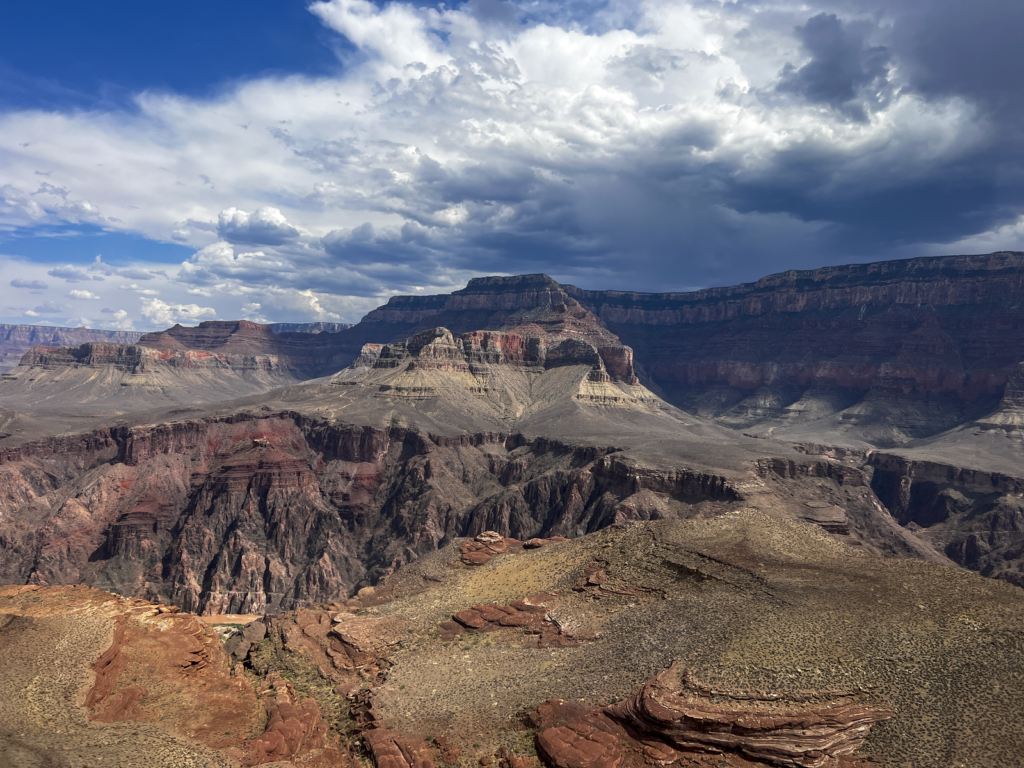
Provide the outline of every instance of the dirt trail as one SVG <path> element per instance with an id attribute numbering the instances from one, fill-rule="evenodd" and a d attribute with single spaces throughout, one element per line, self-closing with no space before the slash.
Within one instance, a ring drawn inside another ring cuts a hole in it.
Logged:
<path id="1" fill-rule="evenodd" d="M 100 725 L 89 722 L 86 710 L 79 705 L 90 682 L 90 664 L 112 641 L 112 622 L 104 616 L 74 615 L 40 617 L 0 614 L 0 651 L 4 660 L 0 673 L 0 765 L 21 768 L 95 768 L 102 766 L 129 768 L 225 768 L 232 764 L 223 757 L 195 745 L 188 745 L 150 725 L 136 723 Z"/>

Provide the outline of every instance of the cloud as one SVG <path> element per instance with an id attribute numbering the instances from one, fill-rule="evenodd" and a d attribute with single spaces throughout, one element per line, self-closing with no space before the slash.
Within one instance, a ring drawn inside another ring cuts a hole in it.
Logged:
<path id="1" fill-rule="evenodd" d="M 152 296 L 159 295 L 159 291 L 151 288 L 143 288 L 133 283 L 131 284 L 126 284 L 118 286 L 122 290 L 131 290 L 138 294 Z"/>
<path id="2" fill-rule="evenodd" d="M 218 218 L 218 233 L 225 240 L 232 243 L 255 245 L 281 245 L 298 239 L 299 233 L 297 229 L 288 223 L 279 209 L 271 207 L 260 207 L 251 215 L 235 208 L 230 208 L 221 212 Z"/>
<path id="3" fill-rule="evenodd" d="M 29 316 L 52 315 L 58 315 L 62 314 L 64 310 L 61 306 L 51 302 L 47 302 L 42 305 L 37 306 L 32 310 L 26 311 L 25 314 Z"/>
<path id="4" fill-rule="evenodd" d="M 262 308 L 260 303 L 256 302 L 250 302 L 243 305 L 242 310 L 242 318 L 255 322 L 262 323 L 272 322 L 265 317 L 264 317 L 261 311 Z"/>
<path id="5" fill-rule="evenodd" d="M 783 69 L 777 90 L 799 94 L 812 103 L 826 104 L 843 111 L 860 120 L 867 120 L 865 104 L 854 102 L 865 89 L 871 88 L 873 92 L 868 98 L 868 102 L 881 102 L 888 97 L 890 90 L 886 81 L 891 59 L 890 51 L 885 46 L 869 46 L 865 44 L 864 35 L 854 26 L 844 23 L 834 14 L 821 13 L 809 19 L 797 32 L 805 50 L 811 55 L 811 60 L 798 68 L 788 62 Z"/>
<path id="6" fill-rule="evenodd" d="M 96 280 L 95 276 L 89 274 L 85 270 L 77 268 L 71 265 L 64 267 L 60 267 L 48 270 L 47 274 L 53 277 L 59 278 L 72 283 Z"/>
<path id="7" fill-rule="evenodd" d="M 333 77 L 256 76 L 201 99 L 156 90 L 136 95 L 131 108 L 0 113 L 0 151 L 5 153 L 5 184 L 0 190 L 0 224 L 35 231 L 56 221 L 98 221 L 103 227 L 191 245 L 196 253 L 181 266 L 77 264 L 51 270 L 51 276 L 70 282 L 101 278 L 145 282 L 173 308 L 197 296 L 220 316 L 239 316 L 255 303 L 260 316 L 319 317 L 321 312 L 348 315 L 396 291 L 446 292 L 476 274 L 545 271 L 570 282 L 654 290 L 736 282 L 781 269 L 940 252 L 961 242 L 1023 248 L 1024 138 L 1019 129 L 1024 94 L 1015 64 L 1024 62 L 1011 30 L 1024 11 L 1003 2 L 816 0 L 808 4 L 711 3 L 700 0 L 581 3 L 483 1 L 446 5 L 329 0 L 309 6 L 337 42 L 343 65 Z"/>
<path id="8" fill-rule="evenodd" d="M 156 325 L 167 326 L 177 323 L 194 323 L 206 318 L 216 317 L 216 309 L 209 307 L 201 307 L 195 304 L 180 304 L 172 305 L 156 298 L 152 298 L 142 301 L 142 314 Z"/>
<path id="9" fill-rule="evenodd" d="M 76 289 L 70 291 L 68 294 L 71 298 L 89 300 L 97 300 L 101 297 L 87 290 L 80 290 Z"/>
<path id="10" fill-rule="evenodd" d="M 100 311 L 104 314 L 108 314 L 112 315 L 111 320 L 102 323 L 102 327 L 113 330 L 134 330 L 134 322 L 128 315 L 127 311 L 123 309 L 115 310 L 105 308 Z"/>
<path id="11" fill-rule="evenodd" d="M 17 279 L 10 281 L 10 285 L 16 288 L 43 290 L 47 289 L 49 287 L 47 283 L 37 280 L 32 280 Z"/>

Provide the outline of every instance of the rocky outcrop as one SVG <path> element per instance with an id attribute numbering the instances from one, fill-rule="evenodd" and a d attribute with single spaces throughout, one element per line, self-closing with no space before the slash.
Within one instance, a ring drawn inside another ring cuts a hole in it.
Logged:
<path id="1" fill-rule="evenodd" d="M 1024 587 L 1024 503 L 1020 500 L 1024 492 L 1024 479 L 1005 474 L 876 451 L 868 460 L 873 470 L 871 483 L 874 491 L 896 520 L 957 563 L 985 575 Z"/>
<path id="2" fill-rule="evenodd" d="M 805 768 L 819 768 L 835 764 L 836 758 L 854 753 L 863 743 L 872 725 L 893 716 L 893 712 L 857 703 L 855 692 L 808 691 L 797 693 L 717 690 L 694 682 L 679 665 L 674 666 L 654 678 L 632 697 L 605 710 L 607 715 L 622 723 L 629 731 L 663 742 L 647 748 L 665 762 L 670 762 L 674 751 L 738 752 L 745 757 L 775 765 Z M 545 742 L 543 732 L 538 739 L 539 745 Z M 546 741 L 556 742 L 554 733 Z"/>
<path id="3" fill-rule="evenodd" d="M 144 334 L 138 341 L 139 345 L 158 349 L 181 350 L 187 349 L 191 350 L 252 351 L 263 351 L 267 346 L 275 343 L 277 334 L 268 326 L 244 320 L 237 321 L 205 321 L 194 327 L 187 327 L 177 324 L 166 330 Z"/>
<path id="4" fill-rule="evenodd" d="M 22 356 L 34 346 L 48 346 L 53 347 L 76 346 L 91 342 L 133 345 L 142 336 L 142 332 L 128 331 L 110 331 L 82 328 L 73 328 L 27 325 L 12 325 L 0 324 L 0 374 L 17 366 Z"/>
<path id="5" fill-rule="evenodd" d="M 557 536 L 549 538 L 531 538 L 527 543 L 511 538 L 506 538 L 494 531 L 484 531 L 475 537 L 464 542 L 460 548 L 462 562 L 467 565 L 474 566 L 486 565 L 495 555 L 514 552 L 520 552 L 524 549 L 535 549 L 546 545 L 563 541 L 569 541 L 565 537 Z"/>
<path id="6" fill-rule="evenodd" d="M 438 327 L 420 331 L 406 341 L 383 345 L 373 366 L 378 369 L 436 370 L 486 375 L 489 366 L 510 366 L 541 371 L 565 366 L 582 365 L 591 367 L 590 379 L 594 381 L 621 382 L 630 385 L 640 384 L 633 369 L 632 350 L 626 347 L 607 345 L 598 347 L 584 339 L 534 333 L 492 332 L 477 331 L 466 333 L 456 339 L 448 328 Z"/>
<path id="7" fill-rule="evenodd" d="M 267 678 L 262 692 L 265 697 L 268 718 L 265 731 L 259 736 L 232 750 L 244 766 L 253 766 L 296 759 L 311 753 L 322 753 L 328 745 L 329 726 L 322 721 L 322 714 L 316 700 L 312 698 L 300 698 L 291 684 L 286 681 L 276 672 L 272 672 Z M 339 764 L 333 761 L 343 757 L 333 748 L 326 764 Z"/>
<path id="8" fill-rule="evenodd" d="M 440 638 L 445 641 L 450 641 L 468 632 L 484 633 L 512 629 L 536 637 L 538 648 L 567 648 L 577 646 L 580 641 L 554 615 L 554 610 L 558 605 L 558 595 L 550 593 L 537 593 L 515 601 L 508 605 L 489 604 L 473 606 L 454 613 L 451 620 L 439 624 Z"/>
<path id="9" fill-rule="evenodd" d="M 466 288 L 445 296 L 412 297 L 406 296 L 391 297 L 387 304 L 367 314 L 359 325 L 396 329 L 397 340 L 433 327 L 443 326 L 458 334 L 481 330 L 580 338 L 596 346 L 607 345 L 617 346 L 621 342 L 597 317 L 566 292 L 565 288 L 546 275 L 537 274 L 506 277 L 472 278 Z"/>

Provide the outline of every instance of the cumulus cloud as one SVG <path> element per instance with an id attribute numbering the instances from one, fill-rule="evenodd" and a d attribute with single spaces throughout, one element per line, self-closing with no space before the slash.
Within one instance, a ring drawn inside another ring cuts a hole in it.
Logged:
<path id="1" fill-rule="evenodd" d="M 10 281 L 10 286 L 17 288 L 40 290 L 44 290 L 49 287 L 47 283 L 39 280 L 32 280 L 17 279 Z"/>
<path id="2" fill-rule="evenodd" d="M 73 289 L 68 294 L 71 298 L 89 300 L 99 300 L 99 296 L 87 290 Z"/>
<path id="3" fill-rule="evenodd" d="M 114 330 L 134 330 L 134 321 L 129 316 L 127 311 L 123 309 L 116 310 L 104 308 L 101 312 L 112 316 L 110 320 L 103 322 L 102 326 L 107 329 Z"/>
<path id="4" fill-rule="evenodd" d="M 281 211 L 273 207 L 260 207 L 252 214 L 233 208 L 226 209 L 218 215 L 218 234 L 227 242 L 254 245 L 282 245 L 298 239 L 299 233 L 297 229 L 288 223 Z"/>
<path id="5" fill-rule="evenodd" d="M 248 302 L 242 306 L 242 318 L 255 322 L 262 323 L 272 322 L 261 313 L 262 308 L 259 302 Z"/>
<path id="6" fill-rule="evenodd" d="M 470 2 L 455 6 L 361 0 L 322 0 L 309 8 L 345 45 L 341 73 L 331 77 L 257 77 L 203 100 L 155 91 L 138 95 L 131 111 L 9 112 L 0 115 L 0 150 L 10 159 L 0 197 L 0 222 L 31 228 L 49 221 L 91 221 L 195 247 L 194 256 L 160 276 L 154 267 L 67 266 L 48 273 L 68 282 L 98 279 L 146 281 L 168 301 L 148 306 L 161 323 L 192 295 L 217 314 L 359 319 L 356 314 L 393 291 L 450 291 L 475 274 L 543 271 L 583 285 L 681 289 L 755 278 L 767 272 L 831 262 L 935 253 L 965 242 L 1024 248 L 1018 217 L 1024 205 L 1024 141 L 1018 128 L 1022 85 L 1011 65 L 1024 55 L 1007 33 L 1022 11 L 997 2 L 838 0 L 766 5 L 678 0 L 644 0 L 638 3 Z M 969 22 L 1001 45 L 963 31 Z M 42 185 L 34 172 L 53 169 Z"/>
<path id="7" fill-rule="evenodd" d="M 167 326 L 178 323 L 193 324 L 207 318 L 213 318 L 217 315 L 215 309 L 210 307 L 201 307 L 195 304 L 169 304 L 157 298 L 143 300 L 141 310 L 143 315 L 158 326 Z"/>

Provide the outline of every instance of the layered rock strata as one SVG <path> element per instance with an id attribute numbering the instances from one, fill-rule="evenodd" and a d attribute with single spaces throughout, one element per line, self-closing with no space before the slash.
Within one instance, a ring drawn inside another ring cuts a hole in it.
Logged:
<path id="1" fill-rule="evenodd" d="M 409 431 L 335 425 L 293 413 L 249 414 L 141 428 L 115 428 L 74 440 L 74 450 L 60 440 L 0 451 L 0 539 L 4 552 L 0 576 L 7 583 L 61 584 L 82 582 L 177 604 L 190 611 L 210 614 L 263 612 L 336 599 L 457 537 L 492 529 L 519 540 L 574 535 L 625 519 L 648 519 L 660 507 L 631 501 L 641 482 L 645 492 L 683 501 L 727 504 L 740 497 L 727 481 L 697 472 L 650 473 L 643 481 L 605 449 L 570 446 L 546 439 L 528 440 L 516 434 L 471 434 L 454 439 Z"/>
<path id="2" fill-rule="evenodd" d="M 632 348 L 650 379 L 674 404 L 733 426 L 799 432 L 798 426 L 835 416 L 832 422 L 818 424 L 816 430 L 885 446 L 937 433 L 994 409 L 1010 375 L 1024 356 L 1021 306 L 1023 254 L 1003 252 L 982 256 L 953 256 L 786 272 L 749 284 L 684 293 L 649 294 L 586 290 L 560 285 L 544 275 L 478 279 L 447 297 L 393 297 L 385 306 L 368 314 L 359 325 L 398 337 L 441 324 L 457 333 L 479 328 L 506 330 L 521 326 L 584 339 L 599 347 L 609 339 Z"/>
<path id="3" fill-rule="evenodd" d="M 145 374 L 161 366 L 190 369 L 216 369 L 278 371 L 287 368 L 287 362 L 274 355 L 244 354 L 231 354 L 189 349 L 155 349 L 140 345 L 124 345 L 93 343 L 87 343 L 77 347 L 60 347 L 38 346 L 32 348 L 22 359 L 21 365 L 32 368 L 53 369 L 82 366 L 91 367 L 109 366 L 117 370 L 135 374 Z"/>
<path id="4" fill-rule="evenodd" d="M 0 374 L 19 365 L 22 356 L 34 346 L 78 346 L 86 343 L 135 344 L 142 335 L 140 331 L 110 331 L 93 329 L 27 325 L 10 325 L 0 324 Z"/>
<path id="5" fill-rule="evenodd" d="M 631 386 L 639 385 L 633 366 L 632 349 L 618 345 L 597 346 L 583 339 L 505 332 L 468 332 L 455 339 L 450 329 L 440 327 L 418 332 L 407 341 L 383 345 L 372 367 L 379 369 L 404 368 L 410 371 L 421 370 L 435 370 L 486 375 L 489 365 L 545 370 L 564 366 L 583 365 L 591 367 L 590 380 L 597 382 L 621 382 Z"/>
<path id="6" fill-rule="evenodd" d="M 633 732 L 663 741 L 668 750 L 650 749 L 663 761 L 671 761 L 671 750 L 696 751 L 734 751 L 753 759 L 776 765 L 803 768 L 821 768 L 835 763 L 840 756 L 853 754 L 863 743 L 872 725 L 893 716 L 893 712 L 857 703 L 855 692 L 807 692 L 802 695 L 751 691 L 716 690 L 695 682 L 676 664 L 655 677 L 631 698 L 606 710 L 607 714 L 625 725 Z"/>

